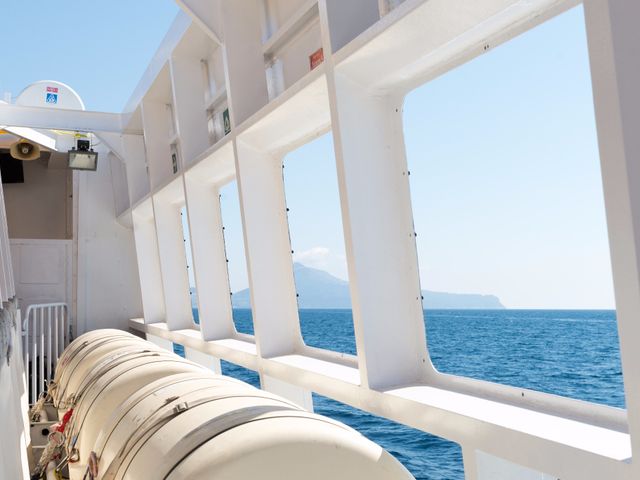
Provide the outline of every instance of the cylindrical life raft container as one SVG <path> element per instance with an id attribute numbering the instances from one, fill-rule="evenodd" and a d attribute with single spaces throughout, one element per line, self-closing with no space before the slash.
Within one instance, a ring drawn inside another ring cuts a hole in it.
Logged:
<path id="1" fill-rule="evenodd" d="M 49 394 L 51 395 L 54 406 L 59 409 L 61 416 L 66 410 L 65 403 L 73 392 L 73 388 L 69 389 L 69 382 L 74 381 L 78 382 L 85 378 L 86 368 L 94 368 L 95 364 L 89 355 L 95 353 L 94 357 L 100 358 L 104 353 L 123 345 L 139 345 L 135 336 L 124 331 L 108 329 L 92 331 L 77 338 L 64 350 L 58 361 L 53 382 L 49 387 Z"/>
<path id="2" fill-rule="evenodd" d="M 65 432 L 69 452 L 77 462 L 69 467 L 71 480 L 82 479 L 88 471 L 98 479 L 233 479 L 242 480 L 256 478 L 267 480 L 285 479 L 334 480 L 369 479 L 373 480 L 412 479 L 410 473 L 390 454 L 354 430 L 334 420 L 310 413 L 289 401 L 231 378 L 222 376 L 130 334 L 113 330 L 92 331 L 76 339 L 61 356 L 56 377 L 55 400 L 60 411 L 73 408 L 73 414 Z"/>

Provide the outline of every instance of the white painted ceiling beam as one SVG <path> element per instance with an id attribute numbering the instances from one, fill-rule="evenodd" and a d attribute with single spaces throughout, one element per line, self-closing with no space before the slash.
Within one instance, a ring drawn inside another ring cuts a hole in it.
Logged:
<path id="1" fill-rule="evenodd" d="M 577 4 L 578 0 L 428 0 L 406 0 L 403 4 L 339 52 L 336 57 L 337 69 L 350 77 L 362 87 L 377 91 L 408 91 L 464 61 L 489 49 L 559 12 Z"/>
<path id="2" fill-rule="evenodd" d="M 220 0 L 176 0 L 176 2 L 192 19 L 213 41 L 219 45 L 223 44 L 223 37 L 222 26 L 220 20 Z"/>
<path id="3" fill-rule="evenodd" d="M 0 130 L 4 130 L 12 134 L 25 139 L 30 140 L 48 149 L 56 151 L 56 139 L 43 133 L 31 128 L 21 127 L 15 127 L 1 126 L 0 124 Z"/>
<path id="4" fill-rule="evenodd" d="M 6 125 L 12 127 L 25 127 L 37 129 L 44 129 L 89 132 L 99 131 L 110 132 L 123 132 L 123 114 L 90 111 L 70 110 L 22 106 L 10 104 L 0 104 L 0 125 Z M 125 132 L 132 134 L 142 134 L 142 132 L 133 130 Z"/>
<path id="5" fill-rule="evenodd" d="M 237 130 L 238 139 L 249 144 L 256 149 L 277 155 L 286 153 L 324 133 L 330 128 L 330 113 L 327 86 L 324 65 L 321 65 L 287 90 L 276 99 L 260 110 Z"/>

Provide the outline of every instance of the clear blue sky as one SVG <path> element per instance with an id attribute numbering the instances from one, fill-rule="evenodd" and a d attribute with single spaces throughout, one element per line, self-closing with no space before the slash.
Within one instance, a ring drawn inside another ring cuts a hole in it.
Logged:
<path id="1" fill-rule="evenodd" d="M 418 246 L 423 286 L 430 289 L 497 294 L 509 307 L 539 307 L 552 308 L 589 307 L 614 308 L 614 303 L 590 76 L 582 7 L 578 7 L 411 93 L 407 99 L 404 116 Z"/>
<path id="2" fill-rule="evenodd" d="M 495 294 L 511 308 L 613 308 L 614 304 L 582 8 L 578 7 L 408 94 L 404 112 L 406 145 L 409 164 L 422 287 L 430 290 Z M 50 6 L 43 2 L 3 1 L 3 18 L 28 18 L 27 29 L 20 21 L 5 22 L 0 32 L 5 67 L 0 76 L 0 91 L 18 92 L 33 80 L 48 79 L 64 81 L 77 90 L 90 110 L 120 111 L 134 88 L 179 8 L 169 0 L 89 2 L 63 1 Z M 294 259 L 346 279 L 346 266 L 332 142 L 329 134 L 289 154 L 285 160 L 285 181 Z M 222 190 L 222 210 L 226 231 L 232 291 L 247 286 L 237 194 L 233 185 Z"/>
<path id="3" fill-rule="evenodd" d="M 168 29 L 179 9 L 173 0 L 67 0 L 51 2 L 36 0 L 1 0 L 0 5 L 0 17 L 3 21 L 0 30 L 3 66 L 0 72 L 0 99 L 3 92 L 11 92 L 14 97 L 26 86 L 37 80 L 56 80 L 66 83 L 76 90 L 84 101 L 87 109 L 103 111 L 121 111 Z"/>

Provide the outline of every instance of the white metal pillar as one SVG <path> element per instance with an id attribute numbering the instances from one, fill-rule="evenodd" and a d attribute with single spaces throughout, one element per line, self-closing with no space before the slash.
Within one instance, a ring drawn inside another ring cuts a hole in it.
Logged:
<path id="1" fill-rule="evenodd" d="M 222 1 L 221 6 L 222 20 L 224 27 L 224 58 L 227 87 L 232 125 L 239 125 L 268 102 L 268 95 L 261 36 L 260 19 L 260 10 L 258 0 L 243 0 L 242 2 L 232 1 Z"/>
<path id="2" fill-rule="evenodd" d="M 96 132 L 96 137 L 110 150 L 109 154 L 116 158 L 123 166 L 118 165 L 110 159 L 112 176 L 114 176 L 114 194 L 116 198 L 116 216 L 123 212 L 117 206 L 123 206 L 126 210 L 145 196 L 149 191 L 149 185 L 144 147 L 144 135 L 119 134 L 108 132 Z M 124 189 L 119 185 L 125 185 Z"/>
<path id="3" fill-rule="evenodd" d="M 637 24 L 640 17 L 640 3 L 636 0 L 585 0 L 584 5 L 595 108 L 609 237 L 626 400 L 633 458 L 640 458 L 640 350 L 638 346 L 640 339 L 640 234 L 640 31 Z M 636 477 L 640 476 L 639 462 L 633 461 Z"/>
<path id="4" fill-rule="evenodd" d="M 186 174 L 185 182 L 195 279 L 197 287 L 199 315 L 202 335 L 204 340 L 212 340 L 233 337 L 235 330 L 233 324 L 232 311 L 220 205 L 219 192 L 215 185 L 201 181 L 196 175 Z"/>
<path id="5" fill-rule="evenodd" d="M 372 95 L 336 70 L 335 77 L 335 102 L 332 113 L 333 131 L 343 212 L 355 330 L 363 384 L 376 389 L 425 380 L 430 362 L 427 354 L 417 258 L 402 126 L 402 96 Z"/>
<path id="6" fill-rule="evenodd" d="M 196 57 L 173 56 L 169 62 L 176 127 L 179 138 L 180 157 L 183 168 L 191 163 L 195 158 L 209 147 L 209 142 L 204 97 L 205 88 L 202 79 L 202 68 L 201 59 Z"/>
<path id="7" fill-rule="evenodd" d="M 165 301 L 160 268 L 156 229 L 153 216 L 151 201 L 132 212 L 135 242 L 145 323 L 165 322 Z"/>
<path id="8" fill-rule="evenodd" d="M 172 170 L 171 151 L 168 139 L 174 132 L 171 131 L 171 121 L 168 109 L 168 103 L 152 99 L 144 99 L 141 108 L 144 130 L 144 137 L 147 163 L 149 170 L 150 187 L 152 191 L 156 189 L 162 184 L 175 175 Z"/>
<path id="9" fill-rule="evenodd" d="M 281 161 L 271 155 L 256 150 L 238 140 L 237 144 L 238 174 L 238 184 L 241 200 L 248 268 L 250 275 L 250 288 L 252 300 L 254 324 L 258 348 L 263 358 L 294 352 L 303 346 L 298 316 L 290 241 L 289 239 Z"/>
<path id="10" fill-rule="evenodd" d="M 141 135 L 123 135 L 122 142 L 123 153 L 126 169 L 130 203 L 133 205 L 149 193 L 150 188 L 145 153 L 144 137 Z"/>
<path id="11" fill-rule="evenodd" d="M 161 195 L 156 195 L 153 199 L 160 261 L 163 285 L 165 294 L 166 322 L 171 330 L 193 328 L 193 317 L 189 292 L 189 283 L 182 225 L 180 214 L 180 206 Z"/>

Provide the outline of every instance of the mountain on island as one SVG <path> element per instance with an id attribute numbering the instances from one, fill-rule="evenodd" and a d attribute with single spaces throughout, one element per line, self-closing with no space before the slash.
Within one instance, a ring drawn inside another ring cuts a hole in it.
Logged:
<path id="1" fill-rule="evenodd" d="M 297 291 L 299 295 L 298 301 L 300 309 L 351 309 L 351 302 L 348 282 L 333 276 L 325 271 L 305 266 L 299 263 L 294 263 L 294 273 Z M 423 304 L 426 309 L 505 309 L 498 297 L 491 295 L 449 293 L 423 290 L 422 294 L 424 298 Z M 234 308 L 250 308 L 250 298 L 249 289 L 245 289 L 233 294 L 232 299 Z"/>

